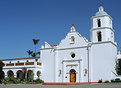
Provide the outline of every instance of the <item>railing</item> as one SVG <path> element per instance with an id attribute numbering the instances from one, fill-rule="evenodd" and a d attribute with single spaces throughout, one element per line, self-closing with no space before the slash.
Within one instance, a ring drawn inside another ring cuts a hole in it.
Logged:
<path id="1" fill-rule="evenodd" d="M 43 64 L 39 62 L 26 62 L 24 63 L 6 63 L 5 66 L 24 66 L 33 65 L 37 65 L 41 66 Z"/>
<path id="2" fill-rule="evenodd" d="M 25 65 L 34 65 L 34 62 L 26 62 Z"/>
<path id="3" fill-rule="evenodd" d="M 15 63 L 15 66 L 20 66 L 24 65 L 24 63 Z"/>
<path id="4" fill-rule="evenodd" d="M 6 64 L 6 66 L 14 66 L 14 63 L 8 63 L 10 64 Z"/>
<path id="5" fill-rule="evenodd" d="M 36 64 L 41 66 L 43 64 L 39 62 L 36 62 L 38 63 Z"/>

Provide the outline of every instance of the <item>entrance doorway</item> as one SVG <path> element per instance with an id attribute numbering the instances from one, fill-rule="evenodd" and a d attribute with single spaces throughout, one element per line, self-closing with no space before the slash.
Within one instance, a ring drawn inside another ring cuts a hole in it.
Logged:
<path id="1" fill-rule="evenodd" d="M 71 69 L 70 72 L 70 82 L 76 82 L 76 71 L 73 69 Z"/>

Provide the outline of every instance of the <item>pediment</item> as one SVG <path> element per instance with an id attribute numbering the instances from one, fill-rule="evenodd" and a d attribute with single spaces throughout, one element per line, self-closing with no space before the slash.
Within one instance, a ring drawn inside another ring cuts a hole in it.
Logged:
<path id="1" fill-rule="evenodd" d="M 87 46 L 88 45 L 88 41 L 85 37 L 81 36 L 78 32 L 74 31 L 76 32 L 69 32 L 64 39 L 63 38 L 58 46 L 58 50 L 60 48 L 66 48 L 79 47 Z"/>

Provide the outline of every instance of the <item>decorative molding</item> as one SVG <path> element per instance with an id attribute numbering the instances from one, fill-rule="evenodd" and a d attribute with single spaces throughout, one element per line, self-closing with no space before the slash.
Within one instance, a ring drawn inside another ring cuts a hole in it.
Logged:
<path id="1" fill-rule="evenodd" d="M 73 62 L 78 61 L 82 61 L 82 59 L 74 59 L 70 60 L 63 60 L 62 63 L 65 62 Z"/>
<path id="2" fill-rule="evenodd" d="M 93 16 L 92 15 L 91 20 L 94 18 L 103 17 L 107 16 L 112 20 L 114 19 L 109 15 L 103 15 L 101 16 Z"/>
<path id="3" fill-rule="evenodd" d="M 11 67 L 5 68 L 3 68 L 3 70 L 6 69 L 24 69 L 22 68 L 26 66 L 18 67 L 18 66 L 14 68 L 13 67 L 9 68 Z M 41 69 L 43 67 L 38 67 L 34 66 L 36 67 L 31 66 L 33 67 L 26 67 L 29 68 L 40 68 Z"/>
<path id="4" fill-rule="evenodd" d="M 58 50 L 62 50 L 73 49 L 85 48 L 89 47 L 88 46 L 88 43 L 87 46 L 77 47 L 67 48 L 55 49 L 55 51 Z"/>
<path id="5" fill-rule="evenodd" d="M 96 44 L 100 44 L 107 43 L 111 43 L 117 47 L 117 44 L 111 41 L 105 41 L 103 42 L 94 42 L 90 43 L 91 45 Z"/>
<path id="6" fill-rule="evenodd" d="M 96 28 L 91 28 L 90 31 L 102 29 L 110 29 L 114 32 L 115 32 L 113 28 L 107 27 L 98 27 Z"/>
<path id="7" fill-rule="evenodd" d="M 67 66 L 66 64 L 66 68 L 68 66 L 72 66 L 70 67 L 74 66 L 78 66 L 78 64 L 68 64 Z"/>

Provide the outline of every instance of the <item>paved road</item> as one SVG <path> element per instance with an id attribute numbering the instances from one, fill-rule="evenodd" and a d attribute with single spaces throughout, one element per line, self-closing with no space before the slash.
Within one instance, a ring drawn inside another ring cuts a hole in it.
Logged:
<path id="1" fill-rule="evenodd" d="M 11 84 L 9 85 L 0 85 L 0 88 L 121 88 L 121 84 L 93 84 L 79 85 L 47 85 L 33 84 Z"/>

